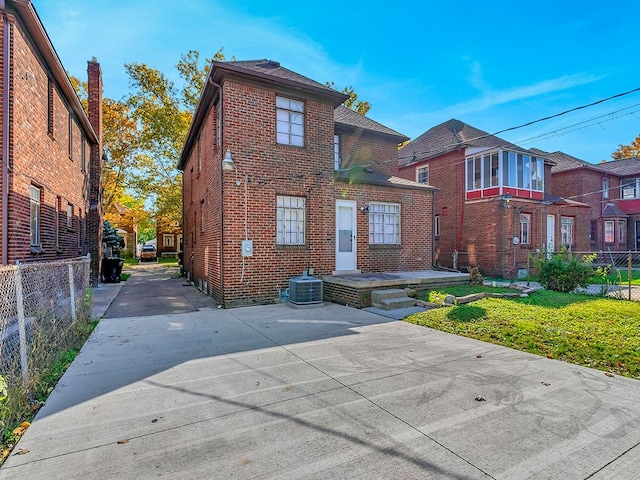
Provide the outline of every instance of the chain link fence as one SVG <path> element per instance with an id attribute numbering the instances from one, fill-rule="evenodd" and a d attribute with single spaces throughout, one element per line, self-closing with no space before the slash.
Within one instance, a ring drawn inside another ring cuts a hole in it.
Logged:
<path id="1" fill-rule="evenodd" d="M 0 373 L 7 383 L 10 399 L 17 396 L 28 402 L 35 393 L 40 374 L 54 365 L 62 354 L 72 346 L 79 336 L 79 328 L 90 320 L 90 306 L 86 300 L 90 277 L 90 260 L 88 256 L 64 261 L 23 263 L 16 265 L 0 267 Z M 3 429 L 11 419 L 0 418 Z"/>

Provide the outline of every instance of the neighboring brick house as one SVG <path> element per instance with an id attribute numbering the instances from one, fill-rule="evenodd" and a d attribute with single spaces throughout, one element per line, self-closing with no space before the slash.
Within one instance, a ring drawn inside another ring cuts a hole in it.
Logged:
<path id="1" fill-rule="evenodd" d="M 587 250 L 589 222 L 586 214 L 588 206 L 580 202 L 559 197 L 550 190 L 550 174 L 553 163 L 542 155 L 510 143 L 457 120 L 453 119 L 430 129 L 402 148 L 398 157 L 398 176 L 437 187 L 434 215 L 436 264 L 446 267 L 463 269 L 469 266 L 479 266 L 484 275 L 512 278 L 524 274 L 529 267 L 529 254 L 547 251 L 558 251 L 563 244 L 574 250 Z"/>
<path id="2" fill-rule="evenodd" d="M 157 251 L 158 256 L 164 256 L 177 257 L 180 250 L 182 238 L 182 229 L 179 223 L 178 224 L 165 221 L 161 219 L 156 219 L 156 229 Z"/>
<path id="3" fill-rule="evenodd" d="M 138 228 L 136 219 L 128 207 L 118 202 L 113 202 L 107 209 L 104 214 L 104 220 L 108 221 L 114 227 L 118 229 L 118 234 L 124 238 L 125 244 L 124 248 L 120 250 L 120 256 L 127 257 L 136 257 L 136 252 Z"/>
<path id="4" fill-rule="evenodd" d="M 397 145 L 408 138 L 341 105 L 347 96 L 281 66 L 277 62 L 260 60 L 243 62 L 214 62 L 199 103 L 178 166 L 183 172 L 184 269 L 189 278 L 226 307 L 274 301 L 290 279 L 307 270 L 317 276 L 347 273 L 430 269 L 432 265 L 432 187 L 394 177 L 390 173 L 397 160 Z"/>
<path id="5" fill-rule="evenodd" d="M 95 60 L 88 62 L 89 115 L 85 112 L 30 0 L 6 0 L 1 3 L 0 49 L 1 119 L 0 123 L 2 160 L 1 203 L 2 265 L 18 261 L 49 260 L 74 257 L 90 252 L 92 256 L 92 284 L 98 283 L 100 267 L 102 222 L 100 203 L 102 88 L 100 66 Z"/>
<path id="6" fill-rule="evenodd" d="M 552 177 L 554 192 L 572 198 L 590 205 L 590 246 L 593 251 L 606 250 L 618 251 L 632 249 L 637 251 L 640 247 L 640 158 L 632 158 L 594 164 L 576 158 L 561 152 L 555 152 L 547 155 L 557 163 L 552 169 Z"/>

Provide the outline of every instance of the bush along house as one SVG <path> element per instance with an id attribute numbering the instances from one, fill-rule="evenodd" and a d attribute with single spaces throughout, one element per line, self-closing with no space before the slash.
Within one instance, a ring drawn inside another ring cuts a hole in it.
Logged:
<path id="1" fill-rule="evenodd" d="M 253 61 L 213 62 L 178 164 L 183 173 L 184 270 L 190 280 L 226 307 L 275 302 L 288 285 L 288 281 L 306 271 L 316 276 L 370 272 L 429 269 L 432 265 L 432 210 L 433 187 L 392 175 L 397 159 L 397 147 L 406 137 L 341 105 L 347 96 L 268 60 Z"/>
<path id="2" fill-rule="evenodd" d="M 100 64 L 94 59 L 88 62 L 88 115 L 84 110 L 72 85 L 30 0 L 7 0 L 0 3 L 0 80 L 2 177 L 0 181 L 1 193 L 1 210 L 2 264 L 31 261 L 66 259 L 91 253 L 91 283 L 98 284 L 102 251 L 101 169 L 102 161 L 102 82 Z"/>
<path id="3" fill-rule="evenodd" d="M 540 153 L 517 146 L 457 120 L 453 119 L 428 130 L 400 150 L 398 160 L 398 176 L 436 187 L 434 224 L 436 265 L 463 270 L 470 266 L 479 266 L 483 275 L 512 279 L 526 275 L 530 265 L 530 254 L 559 251 L 563 246 L 574 251 L 588 250 L 588 204 L 554 195 L 549 189 L 550 172 L 553 162 Z"/>

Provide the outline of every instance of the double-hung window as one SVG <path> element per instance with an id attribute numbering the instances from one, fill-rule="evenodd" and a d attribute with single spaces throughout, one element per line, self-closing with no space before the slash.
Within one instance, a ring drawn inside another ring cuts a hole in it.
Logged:
<path id="1" fill-rule="evenodd" d="M 277 196 L 277 210 L 276 214 L 277 220 L 277 234 L 276 243 L 279 245 L 305 245 L 306 211 L 306 199 L 302 197 L 284 196 Z"/>
<path id="2" fill-rule="evenodd" d="M 608 220 L 604 222 L 605 235 L 605 242 L 608 243 L 613 243 L 614 241 L 614 221 L 610 220 Z"/>
<path id="3" fill-rule="evenodd" d="M 334 170 L 337 171 L 340 169 L 340 135 L 334 135 Z"/>
<path id="4" fill-rule="evenodd" d="M 434 218 L 434 235 L 435 237 L 439 237 L 440 235 L 440 215 L 435 215 Z"/>
<path id="5" fill-rule="evenodd" d="M 626 179 L 622 180 L 620 185 L 621 191 L 621 199 L 629 199 L 638 198 L 637 182 L 637 178 Z"/>
<path id="6" fill-rule="evenodd" d="M 400 245 L 400 205 L 392 203 L 370 202 L 369 207 L 369 238 L 370 244 Z"/>
<path id="7" fill-rule="evenodd" d="M 304 146 L 304 104 L 303 102 L 276 96 L 276 103 L 277 125 L 277 144 L 297 146 Z"/>
<path id="8" fill-rule="evenodd" d="M 574 223 L 575 219 L 572 217 L 561 217 L 561 241 L 563 245 L 569 246 L 573 244 L 574 234 Z"/>
<path id="9" fill-rule="evenodd" d="M 429 170 L 428 166 L 424 166 L 416 169 L 416 181 L 419 183 L 424 184 L 428 184 L 429 180 Z"/>
<path id="10" fill-rule="evenodd" d="M 31 185 L 30 188 L 30 242 L 32 246 L 40 246 L 40 228 L 41 188 Z"/>
<path id="11" fill-rule="evenodd" d="M 618 242 L 623 244 L 626 238 L 626 222 L 623 220 L 618 220 Z"/>
<path id="12" fill-rule="evenodd" d="M 527 245 L 531 243 L 531 214 L 525 213 L 520 213 L 520 243 Z"/>

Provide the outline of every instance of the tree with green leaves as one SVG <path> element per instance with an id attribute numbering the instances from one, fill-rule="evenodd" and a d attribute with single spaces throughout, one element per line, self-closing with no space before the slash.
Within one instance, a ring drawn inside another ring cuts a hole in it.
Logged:
<path id="1" fill-rule="evenodd" d="M 349 86 L 342 89 L 340 92 L 350 97 L 344 102 L 344 106 L 364 116 L 367 114 L 371 107 L 370 102 L 362 100 L 358 100 L 358 94 L 354 90 L 353 86 Z M 326 86 L 330 88 L 335 88 L 335 82 L 326 82 Z"/>
<path id="2" fill-rule="evenodd" d="M 612 153 L 612 158 L 615 160 L 623 159 L 627 158 L 640 157 L 640 134 L 628 145 L 619 145 L 618 149 Z"/>

